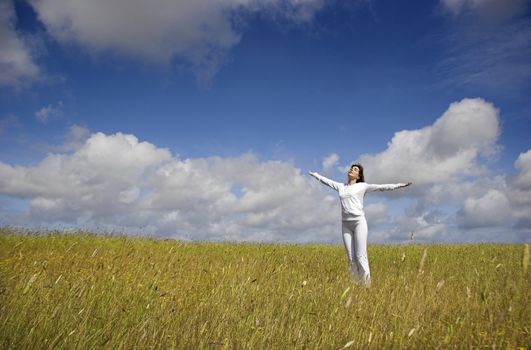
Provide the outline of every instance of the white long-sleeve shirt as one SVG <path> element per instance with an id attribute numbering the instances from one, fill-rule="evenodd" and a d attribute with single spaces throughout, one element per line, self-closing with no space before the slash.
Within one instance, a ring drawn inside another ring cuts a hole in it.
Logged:
<path id="1" fill-rule="evenodd" d="M 340 183 L 329 179 L 317 173 L 313 172 L 310 174 L 322 183 L 330 187 L 338 192 L 341 204 L 342 216 L 342 221 L 350 221 L 354 220 L 359 216 L 364 215 L 363 204 L 364 196 L 366 192 L 381 191 L 394 190 L 403 186 L 400 184 L 368 184 L 363 182 L 359 182 L 351 185 Z"/>

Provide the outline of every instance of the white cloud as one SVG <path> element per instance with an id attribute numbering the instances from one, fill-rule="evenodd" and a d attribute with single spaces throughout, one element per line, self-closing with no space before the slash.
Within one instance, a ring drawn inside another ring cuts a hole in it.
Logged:
<path id="1" fill-rule="evenodd" d="M 374 203 L 365 206 L 364 210 L 366 214 L 367 219 L 371 226 L 375 226 L 388 223 L 390 219 L 387 206 L 383 203 Z"/>
<path id="2" fill-rule="evenodd" d="M 91 228 L 116 229 L 182 238 L 218 240 L 303 241 L 340 242 L 340 209 L 336 194 L 312 179 L 289 162 L 260 160 L 252 152 L 236 157 L 181 158 L 148 142 L 141 142 L 133 135 L 96 133 L 89 136 L 87 129 L 73 125 L 69 137 L 76 140 L 75 147 L 59 148 L 35 166 L 18 166 L 0 162 L 0 194 L 9 200 L 26 202 L 27 206 L 2 205 L 0 211 L 9 224 L 52 225 L 62 223 Z M 467 99 L 450 105 L 447 111 L 431 125 L 418 129 L 397 132 L 384 152 L 362 156 L 368 182 L 377 183 L 413 180 L 413 186 L 395 191 L 389 196 L 368 200 L 365 208 L 369 224 L 371 242 L 406 242 L 414 231 L 415 240 L 447 242 L 484 240 L 507 241 L 523 241 L 531 232 L 531 150 L 522 153 L 515 162 L 515 175 L 493 175 L 486 165 L 481 165 L 481 157 L 490 157 L 499 133 L 498 110 L 482 99 Z M 18 215 L 12 210 L 19 207 Z"/>
<path id="3" fill-rule="evenodd" d="M 339 157 L 339 155 L 335 153 L 331 153 L 323 159 L 322 166 L 323 169 L 325 173 L 329 173 L 332 169 L 338 165 Z"/>
<path id="4" fill-rule="evenodd" d="M 471 191 L 463 192 L 468 194 L 464 202 L 463 208 L 458 213 L 459 224 L 465 228 L 480 227 L 505 226 L 514 226 L 518 228 L 526 230 L 531 234 L 531 218 L 529 214 L 531 211 L 531 150 L 519 155 L 514 165 L 517 170 L 515 175 L 502 177 L 493 182 L 488 185 L 477 186 L 475 193 Z"/>
<path id="5" fill-rule="evenodd" d="M 477 176 L 484 172 L 484 168 L 479 164 L 478 159 L 480 155 L 491 156 L 499 146 L 496 143 L 500 131 L 498 110 L 491 104 L 481 99 L 466 99 L 451 104 L 447 111 L 430 126 L 414 130 L 405 130 L 397 132 L 389 143 L 387 150 L 374 155 L 366 154 L 359 157 L 365 168 L 365 177 L 368 182 L 393 183 L 403 181 L 411 181 L 417 185 L 424 185 L 454 182 L 467 176 Z"/>
<path id="6" fill-rule="evenodd" d="M 527 229 L 531 233 L 531 206 L 531 150 L 529 150 L 524 153 L 520 154 L 514 165 L 518 172 L 515 176 L 509 177 L 507 195 L 512 205 L 512 215 L 516 220 L 516 226 Z"/>
<path id="7" fill-rule="evenodd" d="M 60 223 L 105 228 L 117 227 L 183 238 L 206 239 L 305 241 L 334 241 L 338 236 L 335 228 L 339 223 L 339 214 L 336 201 L 327 200 L 322 190 L 290 163 L 275 161 L 259 161 L 252 153 L 233 158 L 210 157 L 206 158 L 182 159 L 147 142 L 140 142 L 132 135 L 95 133 L 81 147 L 71 154 L 50 154 L 34 167 L 14 166 L 0 162 L 0 193 L 15 198 L 26 198 L 29 202 L 29 209 L 21 219 L 34 224 L 49 224 Z"/>
<path id="8" fill-rule="evenodd" d="M 449 242 L 471 242 L 484 240 L 488 241 L 519 242 L 531 236 L 531 220 L 528 215 L 531 210 L 531 190 L 524 185 L 518 186 L 515 181 L 527 177 L 523 166 L 514 176 L 505 175 L 491 176 L 487 174 L 447 183 L 424 186 L 412 192 L 413 203 L 405 213 L 394 218 L 393 228 L 388 236 L 383 235 L 384 239 L 400 240 L 405 238 L 405 232 L 414 231 L 417 238 L 423 240 Z M 527 152 L 520 155 L 519 159 L 524 159 Z M 431 229 L 438 226 L 437 230 Z"/>
<path id="9" fill-rule="evenodd" d="M 520 154 L 515 162 L 514 167 L 520 172 L 516 176 L 512 181 L 512 184 L 517 188 L 521 190 L 527 190 L 527 191 L 531 190 L 531 150 L 528 150 L 527 152 Z"/>
<path id="10" fill-rule="evenodd" d="M 394 183 L 402 181 L 413 181 L 413 186 L 399 191 L 411 198 L 410 206 L 404 214 L 399 213 L 388 220 L 377 220 L 372 224 L 373 238 L 378 241 L 399 241 L 407 239 L 410 232 L 414 232 L 417 239 L 429 241 L 472 241 L 476 239 L 517 241 L 531 231 L 531 220 L 527 219 L 531 210 L 531 174 L 531 157 L 529 152 L 521 154 L 515 164 L 518 173 L 510 178 L 504 175 L 493 176 L 488 164 L 502 147 L 496 142 L 500 133 L 499 112 L 492 104 L 480 99 L 465 99 L 451 104 L 447 111 L 431 125 L 415 130 L 405 130 L 397 132 L 389 143 L 387 149 L 379 153 L 362 155 L 360 159 L 365 168 L 366 181 L 373 183 Z M 397 197 L 399 193 L 391 193 L 385 197 L 389 199 Z M 473 232 L 476 227 L 484 231 Z"/>
<path id="11" fill-rule="evenodd" d="M 240 42 L 242 22 L 245 14 L 258 12 L 270 17 L 281 17 L 297 23 L 311 22 L 316 11 L 325 5 L 323 0 L 270 0 L 266 1 L 248 0 L 196 0 L 192 1 L 182 0 L 173 1 L 161 0 L 148 1 L 136 0 L 89 1 L 77 0 L 65 2 L 61 0 L 30 0 L 40 19 L 45 25 L 49 33 L 60 42 L 77 43 L 95 53 L 110 51 L 144 59 L 153 62 L 169 63 L 176 58 L 183 60 L 189 64 L 199 79 L 208 79 L 225 63 L 227 52 Z"/>
<path id="12" fill-rule="evenodd" d="M 45 124 L 52 119 L 59 117 L 62 115 L 63 104 L 61 100 L 55 105 L 50 104 L 47 106 L 45 106 L 38 110 L 35 114 L 37 120 L 42 123 Z"/>
<path id="13" fill-rule="evenodd" d="M 459 224 L 465 228 L 476 227 L 503 226 L 507 224 L 511 221 L 511 214 L 509 201 L 503 192 L 494 189 L 490 189 L 480 198 L 466 198 L 462 211 L 459 214 Z"/>
<path id="14" fill-rule="evenodd" d="M 15 13 L 13 5 L 10 1 L 2 1 L 0 4 L 0 85 L 11 87 L 18 89 L 38 79 L 41 73 L 39 68 L 35 63 L 31 51 L 21 35 L 15 29 Z"/>

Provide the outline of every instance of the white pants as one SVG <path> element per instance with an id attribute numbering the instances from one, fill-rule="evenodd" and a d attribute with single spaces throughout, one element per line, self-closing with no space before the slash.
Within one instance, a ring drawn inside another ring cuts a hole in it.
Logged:
<path id="1" fill-rule="evenodd" d="M 354 220 L 342 222 L 342 233 L 349 264 L 349 268 L 356 282 L 366 285 L 370 285 L 370 273 L 367 252 L 367 244 L 368 228 L 365 216 L 361 215 Z"/>

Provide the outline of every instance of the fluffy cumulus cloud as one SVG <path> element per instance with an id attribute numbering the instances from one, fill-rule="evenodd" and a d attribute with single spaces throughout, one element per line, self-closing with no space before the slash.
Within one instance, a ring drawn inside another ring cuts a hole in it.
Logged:
<path id="1" fill-rule="evenodd" d="M 499 147 L 496 142 L 500 132 L 498 110 L 491 104 L 482 99 L 475 99 L 466 99 L 451 104 L 447 111 L 431 125 L 420 129 L 412 130 L 405 130 L 397 132 L 389 143 L 386 150 L 377 154 L 365 154 L 360 157 L 361 162 L 367 169 L 365 175 L 373 181 L 380 182 L 393 182 L 398 175 L 401 181 L 412 181 L 417 185 L 427 185 L 454 182 L 465 177 L 481 175 L 486 169 L 478 162 L 479 156 L 492 157 Z"/>
<path id="2" fill-rule="evenodd" d="M 24 166 L 0 163 L 0 209 L 5 223 L 47 225 L 67 224 L 89 229 L 100 228 L 153 234 L 184 239 L 208 240 L 318 242 L 340 242 L 339 204 L 335 193 L 308 176 L 290 162 L 262 160 L 252 153 L 231 157 L 183 158 L 148 142 L 140 141 L 133 135 L 93 133 L 75 124 L 65 138 L 65 146 L 57 148 L 36 165 Z M 383 194 L 373 193 L 367 195 L 365 207 L 370 229 L 370 242 L 401 242 L 409 240 L 435 242 L 484 241 L 528 241 L 531 236 L 531 150 L 524 151 L 514 162 L 514 173 L 492 176 L 493 160 L 499 149 L 497 139 L 500 132 L 499 113 L 495 106 L 481 99 L 466 99 L 454 103 L 432 124 L 416 130 L 398 131 L 381 153 L 361 155 L 360 159 L 365 167 L 366 181 L 373 183 L 395 183 L 401 181 L 413 181 L 413 186 Z M 325 158 L 329 167 L 337 165 L 339 156 L 332 154 Z"/>
<path id="3" fill-rule="evenodd" d="M 261 161 L 252 153 L 233 158 L 212 157 L 208 158 L 182 159 L 147 142 L 140 142 L 134 135 L 97 133 L 91 135 L 80 148 L 71 153 L 51 154 L 31 168 L 0 163 L 0 194 L 14 198 L 28 200 L 28 208 L 19 215 L 21 222 L 48 224 L 64 223 L 89 228 L 120 229 L 180 238 L 269 241 L 334 241 L 339 212 L 336 200 L 328 197 L 317 184 L 290 163 L 274 161 Z"/>
<path id="4" fill-rule="evenodd" d="M 516 170 L 515 174 L 496 179 L 487 185 L 483 184 L 483 192 L 475 191 L 475 193 L 469 191 L 462 207 L 458 213 L 458 222 L 461 227 L 466 228 L 501 228 L 506 231 L 513 230 L 522 240 L 529 239 L 531 232 L 531 220 L 529 214 L 531 211 L 531 149 L 526 152 L 520 154 L 514 164 Z"/>
<path id="5" fill-rule="evenodd" d="M 40 69 L 34 62 L 31 51 L 25 40 L 15 29 L 15 12 L 11 1 L 0 1 L 0 86 L 6 86 L 14 88 L 20 88 L 38 79 L 40 75 Z"/>
<path id="6" fill-rule="evenodd" d="M 312 20 L 316 11 L 323 7 L 324 0 L 270 0 L 266 1 L 248 0 L 196 0 L 192 1 L 182 0 L 173 1 L 159 0 L 150 1 L 136 0 L 89 1 L 77 0 L 65 2 L 61 0 L 29 0 L 50 34 L 59 41 L 79 44 L 97 53 L 106 51 L 117 52 L 155 62 L 167 63 L 177 58 L 189 64 L 200 79 L 208 79 L 226 61 L 226 52 L 240 41 L 245 14 L 260 13 L 266 16 L 283 19 L 298 23 L 306 23 Z"/>
<path id="7" fill-rule="evenodd" d="M 474 236 L 466 234 L 469 230 L 490 228 L 493 234 L 480 238 L 490 240 L 520 240 L 531 232 L 531 223 L 526 213 L 531 212 L 531 158 L 529 151 L 521 155 L 515 163 L 516 175 L 491 176 L 490 164 L 495 159 L 501 147 L 497 142 L 500 131 L 499 112 L 495 106 L 485 100 L 477 98 L 455 102 L 431 125 L 415 130 L 403 130 L 395 133 L 385 150 L 379 153 L 361 155 L 360 160 L 365 167 L 366 180 L 376 183 L 392 183 L 400 181 L 412 181 L 414 185 L 406 190 L 410 199 L 406 212 L 397 214 L 379 229 L 377 221 L 373 228 L 383 240 L 404 240 L 408 233 L 413 233 L 417 239 L 431 241 L 452 241 L 474 240 Z M 392 198 L 395 192 L 387 196 Z"/>
<path id="8" fill-rule="evenodd" d="M 325 173 L 327 173 L 331 172 L 334 168 L 338 166 L 339 159 L 339 155 L 336 153 L 331 153 L 323 159 L 322 166 L 323 169 Z"/>
<path id="9" fill-rule="evenodd" d="M 527 152 L 520 154 L 514 165 L 519 172 L 512 180 L 513 185 L 517 188 L 526 191 L 531 190 L 531 151 L 527 151 Z"/>
<path id="10" fill-rule="evenodd" d="M 387 206 L 383 203 L 372 203 L 374 204 L 369 204 L 365 206 L 364 210 L 366 214 L 367 220 L 373 225 L 380 225 L 385 224 L 389 222 L 389 215 Z"/>
<path id="11" fill-rule="evenodd" d="M 515 163 L 515 167 L 518 171 L 516 175 L 509 178 L 508 183 L 509 187 L 508 191 L 508 197 L 512 204 L 512 215 L 516 220 L 516 226 L 523 228 L 531 228 L 531 215 L 528 214 L 531 212 L 531 150 L 528 150 L 527 152 L 520 154 Z"/>
<path id="12" fill-rule="evenodd" d="M 460 222 L 461 226 L 466 227 L 491 226 L 502 226 L 506 224 L 510 221 L 510 213 L 509 201 L 504 193 L 498 190 L 490 189 L 484 195 L 479 198 L 466 198 L 463 209 L 461 213 Z"/>

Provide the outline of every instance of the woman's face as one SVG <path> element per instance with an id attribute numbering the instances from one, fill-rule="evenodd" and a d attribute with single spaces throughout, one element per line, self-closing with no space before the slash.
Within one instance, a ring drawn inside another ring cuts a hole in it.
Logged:
<path id="1" fill-rule="evenodd" d="M 349 181 L 350 179 L 354 180 L 358 180 L 359 178 L 359 168 L 360 167 L 355 166 L 351 167 L 348 173 Z"/>

